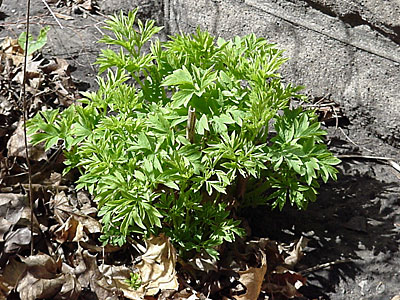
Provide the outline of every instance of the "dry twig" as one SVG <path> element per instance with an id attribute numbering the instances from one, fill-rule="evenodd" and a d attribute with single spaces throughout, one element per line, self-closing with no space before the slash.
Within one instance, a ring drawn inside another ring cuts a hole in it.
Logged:
<path id="1" fill-rule="evenodd" d="M 350 259 L 340 259 L 330 262 L 316 265 L 316 266 L 303 270 L 299 272 L 302 276 L 303 275 L 323 269 L 330 267 L 334 265 L 345 263 L 350 263 L 354 262 Z"/>
<path id="2" fill-rule="evenodd" d="M 49 11 L 50 13 L 53 17 L 57 23 L 60 27 L 62 30 L 63 28 L 63 27 L 56 16 L 53 12 L 50 7 L 45 0 L 42 0 L 42 1 L 46 7 Z"/>
<path id="3" fill-rule="evenodd" d="M 396 171 L 400 172 L 400 166 L 395 160 L 395 159 L 388 157 L 373 156 L 363 155 L 338 155 L 336 156 L 340 159 L 362 159 L 379 161 L 383 161 L 393 167 Z"/>
<path id="4" fill-rule="evenodd" d="M 24 135 L 25 153 L 26 161 L 28 169 L 28 183 L 29 181 L 28 190 L 28 194 L 30 206 L 30 217 L 31 243 L 30 254 L 33 255 L 34 249 L 34 240 L 33 242 L 34 235 L 33 230 L 34 208 L 32 196 L 32 177 L 31 166 L 29 158 L 28 147 L 27 133 L 26 122 L 28 115 L 26 95 L 27 68 L 27 57 L 29 38 L 29 29 L 30 7 L 30 0 L 27 0 L 26 29 L 26 36 L 24 56 L 23 78 L 22 89 L 23 116 L 24 130 Z"/>

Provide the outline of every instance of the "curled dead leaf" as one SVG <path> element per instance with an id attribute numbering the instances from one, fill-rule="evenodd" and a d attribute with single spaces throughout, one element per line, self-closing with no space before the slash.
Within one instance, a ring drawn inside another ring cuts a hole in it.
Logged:
<path id="1" fill-rule="evenodd" d="M 75 19 L 71 16 L 55 12 L 54 13 L 54 14 L 57 18 L 67 20 L 73 20 Z M 57 2 L 56 0 L 55 2 Z"/>
<path id="2" fill-rule="evenodd" d="M 10 231 L 13 226 L 16 225 L 26 226 L 30 224 L 30 210 L 27 198 L 25 195 L 9 193 L 0 194 L 0 242 L 4 241 L 4 237 L 6 233 Z"/>
<path id="3" fill-rule="evenodd" d="M 33 273 L 39 277 L 49 278 L 56 274 L 61 268 L 62 263 L 60 258 L 56 260 L 48 255 L 43 253 L 39 253 L 39 254 L 31 256 L 25 258 L 20 256 L 21 261 L 27 266 L 29 271 Z"/>
<path id="4" fill-rule="evenodd" d="M 217 262 L 217 260 L 209 255 L 208 253 L 204 252 L 198 254 L 194 257 L 190 259 L 189 260 L 188 264 L 194 268 L 195 270 L 199 270 L 208 273 L 211 271 L 218 271 Z"/>
<path id="5" fill-rule="evenodd" d="M 77 242 L 80 241 L 84 240 L 85 234 L 83 230 L 83 224 L 78 221 L 77 219 L 72 216 L 68 218 L 68 219 L 58 230 L 54 232 L 55 236 L 55 240 L 61 244 L 67 241 Z"/>
<path id="6" fill-rule="evenodd" d="M 295 242 L 292 248 L 293 248 L 288 254 L 290 255 L 285 258 L 285 264 L 290 267 L 292 268 L 297 265 L 297 264 L 301 259 L 303 256 L 303 250 L 307 245 L 309 240 L 306 238 L 302 236 L 296 243 Z"/>
<path id="7" fill-rule="evenodd" d="M 64 192 L 60 192 L 55 195 L 55 196 L 51 198 L 50 203 L 50 208 L 54 210 L 54 214 L 56 219 L 58 223 L 62 224 L 69 218 L 70 214 L 73 210 L 73 208 Z"/>
<path id="8" fill-rule="evenodd" d="M 6 297 L 16 286 L 19 280 L 25 271 L 26 270 L 26 266 L 24 263 L 18 262 L 14 257 L 10 258 L 5 267 L 3 270 L 2 274 L 0 276 L 0 296 L 4 297 L 3 299 L 6 299 Z"/>
<path id="9" fill-rule="evenodd" d="M 64 106 L 70 106 L 79 95 L 70 75 L 70 65 L 65 59 L 59 58 L 54 58 L 54 61 L 48 64 L 40 67 L 41 69 L 46 76 L 50 79 L 51 85 L 50 83 L 51 88 L 57 95 L 57 99 L 58 103 Z"/>
<path id="10" fill-rule="evenodd" d="M 60 273 L 62 263 L 60 258 L 56 260 L 46 254 L 41 253 L 26 258 L 20 257 L 25 269 L 18 282 L 16 288 L 20 295 L 20 299 L 32 300 L 50 298 L 55 299 L 55 296 L 59 293 L 70 278 L 64 274 Z M 73 300 L 77 299 L 78 293 L 69 293 L 69 294 Z M 68 288 L 68 284 L 64 291 Z"/>
<path id="11" fill-rule="evenodd" d="M 16 129 L 10 138 L 7 144 L 8 154 L 9 157 L 13 156 L 14 157 L 25 157 L 24 129 L 24 125 L 21 119 L 18 124 Z M 33 146 L 30 143 L 30 139 L 28 136 L 28 152 L 30 159 L 38 161 L 47 159 L 47 155 L 46 155 L 44 150 L 44 146 L 40 144 Z"/>
<path id="12" fill-rule="evenodd" d="M 30 60 L 27 62 L 26 71 L 26 78 L 28 85 L 28 86 L 33 88 L 33 91 L 38 89 L 40 85 L 43 81 L 43 75 L 40 69 L 40 65 L 43 63 L 43 59 L 41 60 Z M 19 69 L 18 71 L 12 79 L 14 81 L 20 83 L 18 84 L 22 84 L 24 79 L 24 74 L 22 69 Z"/>
<path id="13" fill-rule="evenodd" d="M 87 233 L 97 233 L 101 232 L 101 224 L 95 219 L 89 216 L 78 214 L 75 213 L 67 219 L 67 221 L 58 229 L 54 232 L 56 239 L 59 243 L 63 243 L 67 241 L 74 242 L 85 242 L 88 240 Z"/>
<path id="14" fill-rule="evenodd" d="M 97 295 L 98 299 L 118 300 L 120 296 L 124 296 L 129 299 L 136 300 L 143 300 L 143 294 L 130 288 L 128 284 L 123 281 L 129 277 L 130 270 L 128 268 L 108 266 L 103 268 L 101 272 L 97 264 L 96 256 L 90 255 L 88 251 L 80 249 L 78 255 L 83 262 L 85 267 L 84 271 L 79 274 L 78 280 L 82 287 L 89 287 Z"/>
<path id="15" fill-rule="evenodd" d="M 6 37 L 0 46 L 0 52 L 2 59 L 11 59 L 12 62 L 14 66 L 19 67 L 17 66 L 23 65 L 22 64 L 24 60 L 24 53 L 23 49 L 19 46 L 18 41 L 17 39 L 13 39 L 9 37 Z M 31 55 L 27 58 L 31 59 L 33 55 Z"/>
<path id="16" fill-rule="evenodd" d="M 78 299 L 79 296 L 81 292 L 81 287 L 76 277 L 72 274 L 70 274 L 66 273 L 65 275 L 64 273 L 64 282 L 61 289 L 58 294 L 57 293 L 56 299 L 74 300 Z"/>
<path id="17" fill-rule="evenodd" d="M 139 290 L 145 294 L 151 296 L 156 294 L 160 290 L 177 290 L 179 286 L 177 279 L 175 268 L 176 262 L 176 252 L 169 240 L 163 233 L 157 237 L 153 236 L 146 241 L 146 251 L 142 256 L 142 261 L 138 264 L 136 266 L 139 272 L 141 278 L 142 284 Z"/>
<path id="18" fill-rule="evenodd" d="M 182 299 L 189 300 L 201 300 L 199 299 L 205 300 L 209 300 L 211 299 L 204 297 L 202 294 L 201 296 L 196 293 L 195 291 L 191 290 L 183 290 L 174 294 L 173 294 L 172 298 L 168 298 L 168 299 L 179 300 L 184 300 Z"/>
<path id="19" fill-rule="evenodd" d="M 140 300 L 144 298 L 144 294 L 137 291 L 130 287 L 126 280 L 131 276 L 132 270 L 124 266 L 117 266 L 107 265 L 103 264 L 99 268 L 104 275 L 105 276 L 112 279 L 116 287 L 123 292 L 123 296 L 129 299 L 134 300 Z"/>
<path id="20" fill-rule="evenodd" d="M 251 267 L 244 271 L 240 271 L 238 272 L 240 276 L 239 281 L 245 288 L 245 293 L 241 295 L 233 296 L 237 300 L 256 300 L 258 299 L 267 269 L 267 262 L 265 253 L 262 253 L 261 267 L 257 268 Z"/>
<path id="21" fill-rule="evenodd" d="M 50 201 L 50 207 L 54 210 L 54 214 L 59 224 L 63 225 L 72 215 L 74 219 L 82 224 L 85 230 L 89 233 L 96 233 L 101 232 L 101 224 L 95 219 L 88 214 L 96 213 L 96 209 L 90 206 L 90 202 L 84 202 L 82 206 L 78 208 L 76 202 L 74 206 L 70 198 L 66 196 L 65 192 L 58 192 Z M 88 201 L 81 195 L 81 196 L 84 201 Z M 78 199 L 74 199 L 73 201 L 78 201 Z"/>
<path id="22" fill-rule="evenodd" d="M 12 231 L 8 233 L 5 237 L 4 253 L 15 253 L 19 251 L 22 247 L 27 246 L 30 244 L 31 238 L 31 230 L 27 227 L 23 227 Z"/>
<path id="23" fill-rule="evenodd" d="M 2 217 L 0 217 L 0 241 L 3 242 L 5 234 L 9 231 L 13 224 L 9 221 L 6 219 Z"/>
<path id="24" fill-rule="evenodd" d="M 62 287 L 65 282 L 65 279 L 63 274 L 58 275 L 57 277 L 48 279 L 35 277 L 34 275 L 28 272 L 19 282 L 17 287 L 17 291 L 19 292 L 21 299 L 31 300 L 40 299 L 44 299 L 53 297 L 60 291 Z"/>
<path id="25" fill-rule="evenodd" d="M 268 293 L 273 294 L 280 294 L 287 298 L 301 297 L 303 295 L 297 290 L 301 287 L 306 283 L 306 278 L 300 274 L 291 270 L 290 270 L 283 266 L 279 266 L 269 275 L 269 282 L 265 284 L 264 288 Z"/>

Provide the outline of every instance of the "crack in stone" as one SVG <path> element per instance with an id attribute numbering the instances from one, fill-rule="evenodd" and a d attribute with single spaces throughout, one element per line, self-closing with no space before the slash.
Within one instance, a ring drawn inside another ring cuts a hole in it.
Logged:
<path id="1" fill-rule="evenodd" d="M 286 21 L 296 26 L 300 26 L 328 37 L 348 45 L 396 63 L 400 63 L 400 53 L 397 46 L 391 45 L 385 45 L 381 39 L 379 46 L 376 44 L 378 40 L 376 36 L 371 34 L 365 36 L 361 39 L 348 40 L 338 29 L 334 22 L 330 22 L 334 27 L 334 31 L 328 29 L 323 25 L 318 22 L 311 21 L 301 16 L 303 12 L 291 15 L 280 9 L 275 7 L 267 0 L 246 0 L 244 4 L 258 8 L 267 13 L 273 16 Z M 330 19 L 336 19 L 336 21 L 345 24 L 347 24 L 337 16 L 333 17 L 329 14 L 334 14 L 328 10 L 324 10 L 326 13 L 318 9 L 314 8 L 315 11 L 321 13 L 330 17 Z M 387 39 L 387 32 L 377 35 Z M 293 4 L 300 3 L 297 1 L 288 1 Z M 371 28 L 373 32 L 379 32 L 375 29 Z M 310 0 L 302 0 L 302 3 L 306 3 L 303 1 L 312 1 Z M 400 44 L 392 41 L 397 45 Z"/>
<path id="2" fill-rule="evenodd" d="M 377 25 L 370 22 L 362 17 L 360 14 L 361 13 L 353 12 L 342 15 L 337 14 L 335 11 L 328 6 L 326 6 L 312 0 L 303 0 L 306 4 L 316 10 L 320 11 L 320 12 L 329 16 L 338 18 L 338 19 L 352 27 L 363 25 L 368 25 L 371 29 L 388 38 L 397 44 L 400 44 L 400 26 L 390 26 L 386 24 L 380 24 L 387 29 L 391 32 L 389 32 L 381 28 Z"/>

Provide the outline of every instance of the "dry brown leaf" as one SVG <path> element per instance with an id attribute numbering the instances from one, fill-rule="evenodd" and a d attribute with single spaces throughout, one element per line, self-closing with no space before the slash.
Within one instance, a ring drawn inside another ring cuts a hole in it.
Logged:
<path id="1" fill-rule="evenodd" d="M 44 185 L 59 186 L 60 186 L 62 179 L 62 174 L 60 173 L 55 172 L 51 172 L 51 173 L 48 179 L 45 179 L 43 182 Z"/>
<path id="2" fill-rule="evenodd" d="M 54 232 L 55 236 L 55 240 L 61 244 L 67 241 L 71 241 L 75 242 L 82 241 L 84 240 L 85 234 L 83 230 L 83 225 L 73 216 L 71 216 L 58 230 Z"/>
<path id="3" fill-rule="evenodd" d="M 93 206 L 91 201 L 89 197 L 86 192 L 80 191 L 77 194 L 77 201 L 79 202 L 80 206 L 79 211 L 83 214 L 89 216 L 89 215 L 96 216 L 97 214 L 97 207 Z"/>
<path id="4" fill-rule="evenodd" d="M 13 224 L 6 219 L 2 217 L 0 217 L 0 241 L 2 242 L 4 241 L 4 237 L 6 233 L 10 230 Z"/>
<path id="5" fill-rule="evenodd" d="M 64 192 L 60 192 L 50 199 L 50 208 L 54 209 L 54 214 L 56 219 L 58 223 L 62 224 L 68 219 L 70 215 L 73 210 L 73 208 L 69 202 L 68 198 Z"/>
<path id="6" fill-rule="evenodd" d="M 269 275 L 270 282 L 265 285 L 265 289 L 268 293 L 275 294 L 281 294 L 288 298 L 301 297 L 302 295 L 298 291 L 299 288 L 303 286 L 306 282 L 306 278 L 300 274 L 291 270 L 290 270 L 283 266 L 279 266 Z"/>
<path id="7" fill-rule="evenodd" d="M 50 274 L 55 274 L 61 269 L 61 265 L 62 265 L 61 259 L 53 260 L 55 259 L 48 255 L 43 253 L 39 253 L 39 254 L 27 257 L 26 258 L 22 257 L 20 258 L 23 263 L 29 268 L 29 271 L 33 272 L 36 276 L 40 277 L 41 276 L 48 277 L 46 278 L 53 276 Z"/>
<path id="8" fill-rule="evenodd" d="M 247 251 L 251 250 L 257 252 L 261 250 L 265 255 L 268 262 L 268 269 L 267 271 L 268 281 L 262 285 L 262 290 L 271 295 L 276 295 L 279 297 L 290 298 L 299 297 L 302 295 L 297 290 L 306 283 L 306 279 L 300 274 L 290 270 L 291 267 L 297 264 L 303 254 L 302 251 L 308 241 L 306 238 L 301 238 L 300 240 L 288 246 L 285 246 L 269 239 L 261 239 L 249 242 L 249 247 Z M 286 254 L 286 260 L 283 258 Z"/>
<path id="9" fill-rule="evenodd" d="M 0 114 L 5 115 L 10 115 L 14 107 L 12 103 L 5 97 L 4 98 L 2 94 L 1 96 L 0 101 Z M 1 133 L 0 136 L 2 137 L 9 131 L 3 128 L 2 128 L 0 132 Z"/>
<path id="10" fill-rule="evenodd" d="M 0 195 L 0 242 L 4 241 L 4 237 L 7 232 L 12 228 L 12 226 L 17 224 L 22 226 L 30 224 L 30 210 L 27 198 L 23 195 L 19 194 L 5 193 Z"/>
<path id="11" fill-rule="evenodd" d="M 57 18 L 67 20 L 74 20 L 74 18 L 68 15 L 65 15 L 60 13 L 54 12 L 54 14 Z M 56 0 L 55 2 L 57 2 Z"/>
<path id="12" fill-rule="evenodd" d="M 117 300 L 123 295 L 123 291 L 119 289 L 117 283 L 113 278 L 107 277 L 100 271 L 96 260 L 96 256 L 90 255 L 88 251 L 79 249 L 77 257 L 83 260 L 85 266 L 85 270 L 78 276 L 78 281 L 82 287 L 88 287 L 97 295 L 98 299 L 102 299 Z M 139 300 L 142 298 L 131 298 L 130 299 Z"/>
<path id="13" fill-rule="evenodd" d="M 17 261 L 16 262 L 15 258 L 10 258 L 2 273 L 2 275 L 0 275 L 0 296 L 6 297 L 16 286 L 22 274 L 25 272 L 26 268 L 25 264 Z"/>
<path id="14" fill-rule="evenodd" d="M 114 285 L 123 292 L 123 296 L 129 299 L 134 300 L 139 300 L 144 299 L 144 294 L 132 289 L 126 281 L 130 277 L 130 273 L 133 271 L 128 268 L 123 266 L 101 265 L 99 268 L 104 275 L 105 276 L 113 280 Z"/>
<path id="15" fill-rule="evenodd" d="M 10 138 L 7 144 L 8 153 L 8 157 L 25 157 L 24 131 L 24 125 L 22 119 L 18 123 L 17 127 L 13 134 Z M 38 161 L 47 159 L 44 149 L 43 145 L 39 144 L 33 147 L 30 143 L 30 139 L 28 136 L 28 152 L 30 159 Z"/>
<path id="16" fill-rule="evenodd" d="M 170 239 L 163 234 L 157 237 L 152 236 L 150 239 L 146 240 L 146 251 L 142 256 L 142 261 L 138 264 L 136 266 L 139 272 L 141 278 L 142 284 L 139 290 L 150 296 L 155 295 L 160 290 L 177 290 L 179 286 L 177 279 L 175 268 L 176 260 L 176 252 L 169 240 Z"/>
<path id="17" fill-rule="evenodd" d="M 65 281 L 62 287 L 60 292 L 58 293 L 54 299 L 71 300 L 77 300 L 81 292 L 81 287 L 77 279 L 73 274 L 67 274 L 69 273 L 65 274 L 64 275 L 64 279 Z"/>
<path id="18" fill-rule="evenodd" d="M 86 9 L 84 10 L 92 11 L 94 9 L 93 5 L 93 1 L 91 0 L 86 0 L 82 1 L 78 1 L 82 8 Z"/>
<path id="19" fill-rule="evenodd" d="M 54 278 L 48 279 L 42 278 L 38 278 L 29 272 L 19 281 L 17 288 L 17 292 L 18 291 L 21 299 L 32 300 L 39 299 L 52 298 L 61 290 L 64 283 L 65 283 L 65 279 L 63 273 Z"/>
<path id="20" fill-rule="evenodd" d="M 42 73 L 59 76 L 64 76 L 69 75 L 69 71 L 68 70 L 70 66 L 70 65 L 65 59 L 59 58 L 54 58 L 53 61 L 40 67 L 40 69 L 44 72 Z"/>
<path id="21" fill-rule="evenodd" d="M 16 288 L 20 295 L 21 299 L 31 300 L 49 298 L 54 297 L 57 293 L 61 291 L 62 287 L 66 283 L 65 275 L 58 272 L 61 270 L 61 259 L 55 260 L 47 254 L 39 253 L 39 254 L 25 258 L 21 257 L 21 260 L 26 267 L 25 271 L 18 283 Z"/>
<path id="22" fill-rule="evenodd" d="M 37 93 L 36 92 L 39 88 L 43 82 L 43 78 L 40 76 L 32 78 L 29 80 L 29 84 L 32 89 L 28 92 L 31 92 L 33 94 Z"/>
<path id="23" fill-rule="evenodd" d="M 31 230 L 27 227 L 22 227 L 10 232 L 5 236 L 4 253 L 14 253 L 18 252 L 21 248 L 22 247 L 29 245 L 31 240 Z"/>
<path id="24" fill-rule="evenodd" d="M 66 222 L 59 228 L 54 232 L 56 241 L 57 241 L 61 244 L 68 241 L 71 242 L 87 242 L 88 238 L 87 233 L 97 233 L 101 232 L 101 225 L 98 221 L 93 218 L 89 216 L 77 214 L 74 214 L 70 216 Z"/>
<path id="25" fill-rule="evenodd" d="M 183 299 L 188 300 L 193 300 L 208 299 L 210 298 L 205 298 L 203 295 L 201 299 L 195 292 L 195 291 L 190 290 L 190 291 L 184 289 L 184 290 L 181 291 L 176 293 L 170 298 L 169 299 L 179 300 Z"/>
<path id="26" fill-rule="evenodd" d="M 43 63 L 43 59 L 41 60 L 30 60 L 27 62 L 26 73 L 26 78 L 29 85 L 35 89 L 39 88 L 39 86 L 43 80 L 42 79 L 42 73 L 40 69 L 40 65 Z M 24 76 L 23 70 L 21 69 L 16 74 L 12 79 L 12 80 L 17 82 L 20 84 L 24 83 L 23 82 Z M 35 83 L 30 82 L 34 79 L 38 79 L 39 80 Z"/>
<path id="27" fill-rule="evenodd" d="M 302 236 L 293 246 L 293 250 L 288 253 L 290 255 L 289 256 L 285 258 L 285 264 L 290 267 L 292 268 L 297 265 L 297 264 L 303 256 L 303 250 L 307 245 L 309 240 L 306 238 Z"/>
<path id="28" fill-rule="evenodd" d="M 55 61 L 57 68 L 52 71 L 51 74 L 56 74 L 60 76 L 64 76 L 69 75 L 69 71 L 70 65 L 67 61 L 67 60 L 60 58 L 55 58 Z"/>
<path id="29" fill-rule="evenodd" d="M 104 278 L 103 274 L 99 270 L 97 265 L 96 256 L 90 255 L 87 250 L 78 252 L 77 258 L 80 258 L 83 262 L 85 266 L 85 269 L 83 273 L 78 276 L 78 281 L 82 287 L 86 287 L 91 289 L 96 294 L 99 299 L 106 299 L 110 296 L 110 299 L 119 299 L 115 294 L 116 290 L 115 288 L 110 288 Z"/>
<path id="30" fill-rule="evenodd" d="M 268 283 L 263 286 L 263 287 L 269 294 L 278 295 L 278 294 L 282 295 L 286 298 L 289 299 L 302 296 L 297 290 L 294 286 L 287 282 L 284 286 L 282 285 L 272 283 Z"/>
<path id="31" fill-rule="evenodd" d="M 23 49 L 19 46 L 18 41 L 17 39 L 13 39 L 9 37 L 6 37 L 0 46 L 1 50 L 0 53 L 3 58 L 3 54 L 6 60 L 7 59 L 11 59 L 14 66 L 19 67 L 17 66 L 23 65 L 22 64 L 24 60 L 24 53 Z M 33 58 L 31 54 L 28 58 L 29 59 Z"/>
<path id="32" fill-rule="evenodd" d="M 217 264 L 217 260 L 206 253 L 200 253 L 196 255 L 195 256 L 195 257 L 189 260 L 188 264 L 194 268 L 195 270 L 199 270 L 203 272 L 210 273 L 208 272 L 213 271 L 217 272 L 218 270 Z"/>
<path id="33" fill-rule="evenodd" d="M 258 240 L 249 242 L 249 247 L 255 250 L 252 251 L 260 252 L 258 251 L 261 250 L 266 254 L 268 265 L 268 272 L 271 272 L 275 267 L 284 263 L 283 255 L 281 254 L 279 250 L 279 246 L 277 242 L 269 239 L 267 238 L 261 238 Z"/>
<path id="34" fill-rule="evenodd" d="M 93 218 L 89 216 L 78 213 L 74 213 L 74 217 L 80 222 L 85 230 L 86 231 L 89 233 L 97 233 L 101 232 L 102 228 L 100 222 Z"/>
<path id="35" fill-rule="evenodd" d="M 95 245 L 93 240 L 88 240 L 88 242 L 80 241 L 79 244 L 83 249 L 88 250 L 92 253 L 94 252 L 103 253 L 111 253 L 116 252 L 121 250 L 122 248 L 118 246 L 114 246 L 110 244 L 105 245 L 104 247 Z"/>
<path id="36" fill-rule="evenodd" d="M 241 295 L 233 296 L 237 300 L 257 300 L 260 293 L 262 284 L 267 270 L 267 265 L 266 254 L 262 253 L 261 267 L 258 268 L 252 267 L 245 271 L 240 271 L 238 272 L 240 276 L 239 280 L 246 288 L 245 294 Z"/>
<path id="37" fill-rule="evenodd" d="M 97 220 L 87 214 L 97 211 L 93 207 L 92 209 L 89 202 L 83 203 L 83 207 L 78 208 L 73 206 L 70 202 L 70 199 L 66 196 L 65 192 L 58 192 L 50 201 L 50 207 L 54 210 L 54 214 L 59 224 L 63 226 L 71 227 L 71 224 L 65 225 L 66 222 L 73 216 L 74 220 L 80 222 L 86 233 L 96 233 L 101 232 L 101 224 Z M 78 238 L 74 241 L 81 241 L 83 240 Z M 60 237 L 61 241 L 64 238 Z M 65 237 L 65 234 L 61 235 Z M 82 198 L 83 196 L 79 196 Z"/>

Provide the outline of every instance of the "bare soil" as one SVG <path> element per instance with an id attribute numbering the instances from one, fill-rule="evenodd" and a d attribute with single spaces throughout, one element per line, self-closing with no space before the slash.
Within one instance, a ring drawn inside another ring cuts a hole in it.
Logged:
<path id="1" fill-rule="evenodd" d="M 291 207 L 284 208 L 282 212 L 272 211 L 268 208 L 247 209 L 241 212 L 242 216 L 249 223 L 253 237 L 264 237 L 283 242 L 289 242 L 304 236 L 310 240 L 297 270 L 307 277 L 307 285 L 300 290 L 304 295 L 303 299 L 329 299 L 333 300 L 352 299 L 391 299 L 396 295 L 400 295 L 400 173 L 391 166 L 388 160 L 363 158 L 367 155 L 372 156 L 398 158 L 400 151 L 369 135 L 361 126 L 363 115 L 356 120 L 347 120 L 347 125 L 340 128 L 330 125 L 328 139 L 332 151 L 339 155 L 356 155 L 352 157 L 343 158 L 338 181 L 322 185 L 317 202 L 310 204 L 307 211 L 299 211 Z M 49 59 L 56 57 L 66 59 L 73 69 L 72 78 L 80 90 L 96 90 L 95 78 L 97 71 L 93 63 L 102 46 L 95 42 L 102 36 L 102 23 L 106 15 L 115 12 L 101 0 L 88 11 L 78 5 L 69 5 L 71 1 L 61 1 L 49 3 L 52 10 L 57 14 L 61 29 L 41 0 L 33 0 L 31 13 L 32 31 L 35 35 L 43 25 L 50 25 L 49 40 L 43 51 L 43 56 Z M 25 29 L 25 0 L 4 0 L 0 10 L 0 38 L 10 37 L 15 38 Z M 158 15 L 158 20 L 162 23 L 162 10 Z M 143 17 L 148 17 L 149 10 L 145 11 Z M 352 137 L 351 141 L 343 132 Z M 8 142 L 2 138 L 2 143 Z"/>

